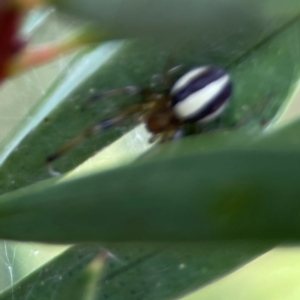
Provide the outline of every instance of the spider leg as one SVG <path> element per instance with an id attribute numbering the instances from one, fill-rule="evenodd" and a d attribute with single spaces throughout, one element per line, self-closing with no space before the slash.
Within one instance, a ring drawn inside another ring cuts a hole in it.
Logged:
<path id="1" fill-rule="evenodd" d="M 152 84 L 150 85 L 155 86 L 162 86 L 167 89 L 170 89 L 172 86 L 174 82 L 174 78 L 173 77 L 182 70 L 184 66 L 183 65 L 179 65 L 171 68 L 164 68 L 162 73 L 153 75 L 151 79 Z"/>
<path id="2" fill-rule="evenodd" d="M 164 143 L 168 141 L 172 140 L 178 129 L 178 128 L 173 126 L 171 127 L 161 134 L 160 141 L 158 142 L 163 143 Z"/>
<path id="3" fill-rule="evenodd" d="M 79 135 L 64 145 L 55 152 L 47 157 L 46 162 L 49 164 L 56 160 L 89 137 L 95 134 L 106 130 L 111 128 L 125 120 L 127 118 L 133 116 L 137 114 L 142 115 L 147 111 L 152 108 L 155 104 L 154 102 L 148 102 L 150 103 L 137 104 L 130 107 L 122 112 L 116 116 L 102 121 L 96 124 L 89 127 Z"/>
<path id="4" fill-rule="evenodd" d="M 125 86 L 127 87 L 118 88 L 110 90 L 104 91 L 100 91 L 92 93 L 92 95 L 88 97 L 84 104 L 83 103 L 82 110 L 83 110 L 90 104 L 93 102 L 98 101 L 104 98 L 108 98 L 123 95 L 127 95 L 132 96 L 140 94 L 143 92 L 143 91 L 144 90 L 137 86 Z"/>
<path id="5" fill-rule="evenodd" d="M 180 134 L 181 135 L 177 137 L 176 135 L 179 131 L 179 129 L 174 127 L 171 127 L 162 133 L 158 134 L 154 134 L 150 137 L 148 142 L 151 143 L 157 142 L 160 143 L 164 143 L 171 140 L 176 139 L 180 139 L 182 135 Z"/>
<path id="6" fill-rule="evenodd" d="M 178 72 L 182 71 L 182 70 L 184 66 L 185 65 L 182 64 L 178 65 L 169 69 L 166 73 L 168 77 L 171 77 L 177 74 Z"/>
<path id="7" fill-rule="evenodd" d="M 149 144 L 151 144 L 155 142 L 160 140 L 160 135 L 158 134 L 154 134 L 151 136 L 150 137 L 148 141 Z"/>

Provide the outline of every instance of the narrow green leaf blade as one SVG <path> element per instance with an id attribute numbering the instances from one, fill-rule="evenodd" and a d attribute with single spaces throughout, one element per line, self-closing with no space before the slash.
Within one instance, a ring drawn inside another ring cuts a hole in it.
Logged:
<path id="1" fill-rule="evenodd" d="M 155 246 L 146 244 L 142 245 L 115 244 L 83 246 L 74 246 L 57 257 L 0 295 L 0 300 L 11 299 L 12 294 L 16 300 L 30 299 L 55 299 L 64 300 L 68 299 L 77 300 L 124 299 L 173 299 L 192 291 L 256 258 L 262 252 L 267 251 L 273 247 L 274 243 L 237 242 L 233 243 L 222 242 L 196 244 Z M 96 272 L 92 268 L 92 264 L 104 257 L 104 268 L 100 267 Z"/>
<path id="2" fill-rule="evenodd" d="M 114 58 L 97 69 L 94 75 L 84 80 L 81 86 L 70 94 L 60 106 L 42 122 L 42 118 L 35 118 L 34 124 L 31 128 L 38 126 L 11 154 L 12 149 L 17 146 L 19 136 L 28 126 L 28 121 L 21 123 L 12 139 L 12 147 L 7 152 L 7 144 L 3 145 L 2 160 L 6 160 L 0 170 L 0 189 L 2 193 L 32 183 L 50 176 L 47 170 L 45 162 L 47 156 L 55 151 L 68 140 L 73 138 L 89 125 L 96 123 L 109 115 L 113 115 L 129 105 L 143 99 L 115 98 L 114 102 L 104 101 L 93 106 L 84 113 L 80 110 L 80 105 L 91 95 L 89 91 L 99 85 L 108 88 L 136 84 L 146 87 L 152 75 L 161 71 L 168 55 L 160 55 L 165 48 L 162 44 L 156 45 L 149 42 L 131 42 L 121 46 Z M 229 66 L 236 86 L 235 93 L 232 104 L 222 126 L 232 126 L 232 123 L 247 123 L 247 130 L 238 137 L 234 137 L 234 144 L 242 143 L 252 135 L 260 130 L 253 130 L 262 119 L 270 120 L 274 115 L 289 92 L 298 77 L 297 64 L 293 61 L 298 49 L 297 42 L 293 44 L 286 42 L 299 34 L 299 21 L 295 21 L 287 28 L 266 40 L 257 50 L 238 59 Z M 89 157 L 94 151 L 110 143 L 126 130 L 131 128 L 125 125 L 91 138 L 62 158 L 53 166 L 60 171 L 69 170 Z M 199 139 L 199 146 L 189 145 L 189 140 L 169 145 L 176 148 L 176 152 L 197 150 L 204 147 L 216 148 L 222 144 L 226 145 L 228 139 L 222 130 L 214 139 Z M 183 50 L 176 55 L 176 62 L 186 62 L 192 66 L 202 57 L 202 61 L 212 62 L 215 58 L 208 53 L 204 54 L 201 48 L 197 50 L 193 47 Z M 42 103 L 30 113 L 31 117 L 37 116 L 41 110 L 48 112 L 52 109 L 47 103 L 56 98 L 64 98 L 64 94 L 57 97 L 59 91 L 64 93 L 60 86 L 64 86 L 64 79 L 67 85 L 68 79 L 60 78 L 44 98 Z M 262 82 L 267 75 L 269 79 L 262 85 L 257 85 L 258 81 Z M 219 64 L 225 64 L 223 58 L 219 58 Z M 165 152 L 174 154 L 173 148 Z M 145 58 L 148 62 L 147 66 L 143 63 Z M 155 157 L 164 157 L 162 153 Z M 92 63 L 95 58 L 89 57 Z M 254 89 L 256 93 L 248 93 Z M 24 172 L 19 172 L 20 166 Z M 280 80 L 276 77 L 280 73 Z M 76 104 L 74 98 L 79 100 Z M 247 122 L 250 116 L 251 122 Z M 6 159 L 9 153 L 10 157 Z"/>
<path id="3" fill-rule="evenodd" d="M 56 299 L 60 294 L 64 288 L 78 277 L 87 264 L 89 264 L 97 254 L 104 250 L 98 245 L 91 245 L 85 246 L 79 245 L 81 246 L 75 246 L 67 250 L 56 258 L 35 271 L 27 277 L 14 285 L 14 286 L 0 294 L 0 299 L 3 300 L 5 299 L 10 300 L 12 299 L 19 300 L 29 299 L 27 300 L 36 299 L 43 300 Z"/>

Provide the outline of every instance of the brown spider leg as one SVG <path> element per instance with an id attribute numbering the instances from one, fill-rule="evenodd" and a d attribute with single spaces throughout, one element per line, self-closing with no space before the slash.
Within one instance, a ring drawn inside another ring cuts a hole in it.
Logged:
<path id="1" fill-rule="evenodd" d="M 163 143 L 164 143 L 168 141 L 172 140 L 178 129 L 178 126 L 173 125 L 169 127 L 166 131 L 161 134 L 160 141 L 158 142 Z"/>
<path id="2" fill-rule="evenodd" d="M 129 117 L 138 114 L 143 115 L 146 111 L 150 110 L 155 106 L 155 102 L 147 102 L 149 103 L 137 104 L 132 106 L 127 109 L 116 116 L 102 121 L 88 128 L 82 133 L 67 143 L 55 152 L 47 157 L 46 161 L 49 165 L 54 161 L 59 158 L 67 152 L 91 136 L 102 131 L 109 129 L 120 123 Z"/>
<path id="3" fill-rule="evenodd" d="M 98 101 L 104 98 L 108 98 L 123 95 L 133 96 L 135 95 L 142 94 L 143 92 L 143 90 L 137 86 L 125 86 L 127 87 L 118 88 L 110 90 L 104 91 L 95 92 L 90 96 L 88 97 L 82 107 L 82 110 L 84 110 L 87 106 L 93 102 Z"/>
<path id="4" fill-rule="evenodd" d="M 174 138 L 175 135 L 181 127 L 182 124 L 178 123 L 179 124 L 172 124 L 166 128 L 163 132 L 154 134 L 149 138 L 149 143 L 151 144 L 157 142 L 162 144 L 163 143 L 170 141 Z"/>
<path id="5" fill-rule="evenodd" d="M 166 90 L 171 89 L 171 88 L 174 83 L 174 81 L 173 76 L 180 72 L 184 66 L 185 65 L 178 65 L 174 67 L 171 66 L 174 65 L 174 53 L 167 57 L 166 62 L 165 62 L 161 73 L 155 74 L 157 75 L 152 76 L 152 81 L 154 85 L 159 85 L 163 86 Z"/>
<path id="6" fill-rule="evenodd" d="M 170 77 L 177 74 L 178 72 L 182 71 L 182 70 L 184 66 L 183 64 L 179 65 L 176 65 L 178 66 L 173 67 L 167 71 L 167 76 Z"/>
<path id="7" fill-rule="evenodd" d="M 169 55 L 166 61 L 164 66 L 162 75 L 164 79 L 164 83 L 166 88 L 170 89 L 174 83 L 174 81 L 173 76 L 177 74 L 178 72 L 182 71 L 183 65 L 178 65 L 174 67 L 174 52 L 170 55 Z"/>
<path id="8" fill-rule="evenodd" d="M 163 72 L 164 73 L 154 75 L 151 79 L 152 81 L 152 86 L 156 86 L 158 85 L 163 87 L 168 90 L 168 89 L 172 89 L 171 88 L 174 83 L 174 81 L 173 76 L 177 73 L 181 71 L 183 67 L 183 65 L 178 65 L 168 70 Z"/>
<path id="9" fill-rule="evenodd" d="M 180 125 L 171 125 L 171 126 L 167 128 L 164 132 L 160 133 L 154 134 L 150 137 L 148 141 L 149 143 L 153 143 L 157 142 L 160 143 L 164 143 L 173 139 L 178 130 L 178 127 L 179 129 Z"/>
<path id="10" fill-rule="evenodd" d="M 150 137 L 148 140 L 149 145 L 150 144 L 155 143 L 155 142 L 160 140 L 160 135 L 158 134 L 154 134 L 151 136 Z"/>

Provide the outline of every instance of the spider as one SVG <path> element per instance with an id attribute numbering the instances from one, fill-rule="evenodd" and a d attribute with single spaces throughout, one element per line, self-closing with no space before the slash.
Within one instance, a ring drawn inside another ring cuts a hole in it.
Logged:
<path id="1" fill-rule="evenodd" d="M 130 117 L 137 117 L 140 122 L 145 122 L 147 130 L 153 135 L 149 142 L 159 141 L 164 142 L 175 139 L 185 123 L 205 123 L 216 119 L 223 113 L 228 104 L 232 91 L 232 82 L 230 76 L 224 69 L 214 66 L 200 66 L 189 71 L 172 84 L 167 76 L 164 76 L 163 80 L 166 87 L 165 91 L 161 93 L 154 92 L 149 89 L 142 89 L 136 86 L 129 86 L 112 90 L 95 93 L 90 100 L 96 100 L 105 97 L 111 97 L 124 94 L 131 95 L 139 95 L 145 99 L 144 103 L 133 105 L 114 117 L 102 121 L 86 129 L 83 133 L 79 135 L 52 154 L 47 157 L 47 163 L 49 164 L 92 135 L 111 128 L 115 126 Z M 168 71 L 169 78 L 176 68 L 176 67 Z"/>

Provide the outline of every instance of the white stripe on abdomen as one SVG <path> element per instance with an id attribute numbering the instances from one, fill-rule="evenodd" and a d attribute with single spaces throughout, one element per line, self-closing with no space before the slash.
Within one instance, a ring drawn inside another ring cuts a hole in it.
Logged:
<path id="1" fill-rule="evenodd" d="M 185 99 L 178 103 L 173 108 L 176 116 L 180 119 L 186 119 L 192 116 L 197 114 L 201 109 L 205 107 L 219 95 L 222 91 L 224 87 L 228 84 L 230 79 L 228 75 L 224 75 L 224 76 L 213 82 L 209 84 L 202 89 L 197 91 L 190 95 Z"/>

